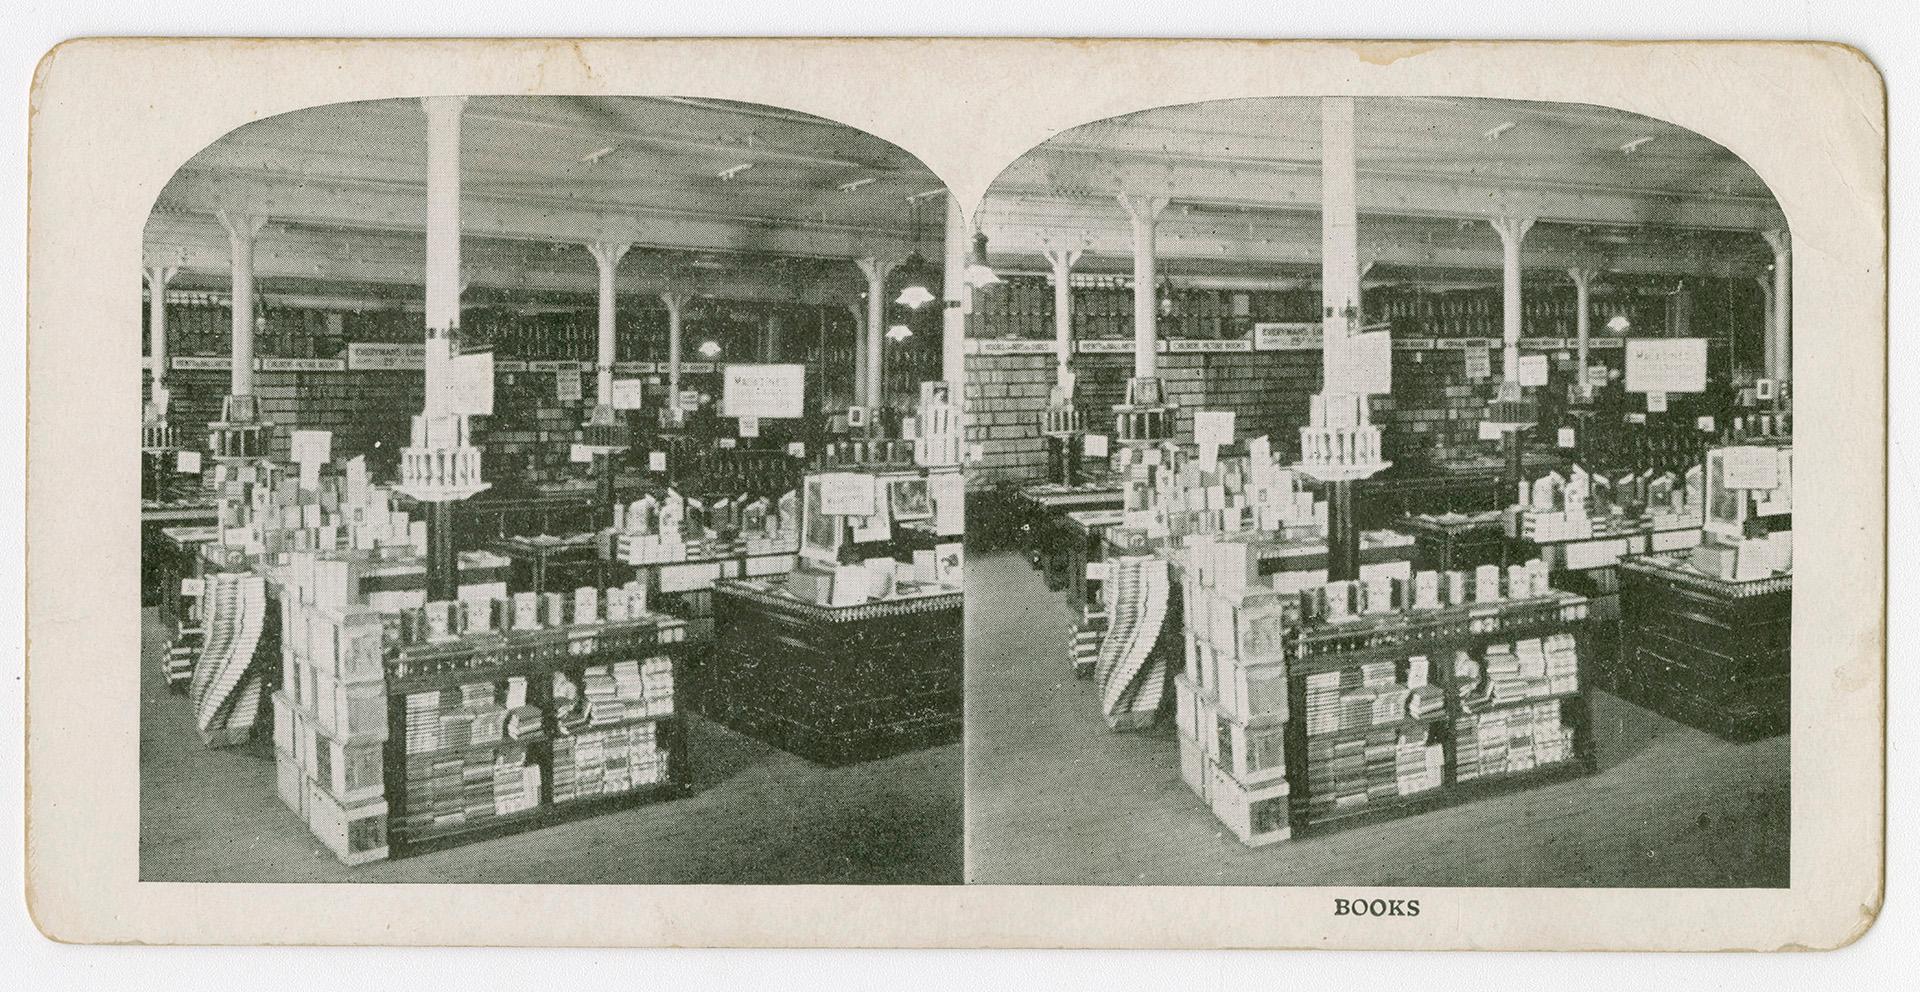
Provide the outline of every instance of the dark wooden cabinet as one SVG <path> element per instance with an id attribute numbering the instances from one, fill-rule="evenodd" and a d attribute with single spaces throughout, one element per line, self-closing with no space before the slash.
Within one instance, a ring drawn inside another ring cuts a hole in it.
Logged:
<path id="1" fill-rule="evenodd" d="M 1755 740 L 1786 732 L 1790 722 L 1791 575 L 1741 582 L 1722 581 L 1697 573 L 1677 557 L 1653 554 L 1622 560 L 1620 567 L 1620 649 L 1614 663 L 1604 671 L 1605 685 L 1620 695 L 1681 722 L 1731 740 Z"/>

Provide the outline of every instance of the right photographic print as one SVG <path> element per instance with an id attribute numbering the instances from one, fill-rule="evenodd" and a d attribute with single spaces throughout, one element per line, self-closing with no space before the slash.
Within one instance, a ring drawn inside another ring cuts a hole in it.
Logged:
<path id="1" fill-rule="evenodd" d="M 966 730 L 967 880 L 1003 884 L 1784 888 L 1790 884 L 1789 659 L 1792 583 L 1791 240 L 1779 203 L 1747 163 L 1708 137 L 1650 117 L 1590 105 L 1440 97 L 1291 97 L 1216 101 L 1148 110 L 1060 131 L 1000 173 L 975 216 L 974 259 L 998 280 L 977 290 L 967 322 L 968 508 Z"/>

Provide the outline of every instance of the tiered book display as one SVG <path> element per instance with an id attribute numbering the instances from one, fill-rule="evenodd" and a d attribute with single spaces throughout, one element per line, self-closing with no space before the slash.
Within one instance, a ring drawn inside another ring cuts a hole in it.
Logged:
<path id="1" fill-rule="evenodd" d="M 1589 771 L 1591 752 L 1579 633 L 1587 614 L 1585 598 L 1548 588 L 1543 563 L 1499 569 L 1486 565 L 1474 574 L 1421 572 L 1410 581 L 1336 582 L 1291 595 L 1261 589 L 1196 587 L 1188 630 L 1189 668 L 1175 681 L 1182 778 L 1243 843 L 1256 847 L 1310 831 L 1409 814 Z"/>
<path id="2" fill-rule="evenodd" d="M 461 599 L 386 614 L 326 591 L 325 583 L 298 583 L 289 604 L 282 690 L 273 695 L 280 797 L 344 863 L 355 864 L 540 826 L 679 791 L 686 781 L 685 744 L 674 693 L 674 664 L 684 642 L 684 622 L 645 612 L 644 592 L 630 588 Z"/>

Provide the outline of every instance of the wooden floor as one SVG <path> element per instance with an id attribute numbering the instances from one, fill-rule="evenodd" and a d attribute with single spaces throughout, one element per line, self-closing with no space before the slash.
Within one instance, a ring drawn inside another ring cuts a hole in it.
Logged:
<path id="1" fill-rule="evenodd" d="M 350 868 L 340 865 L 277 799 L 271 745 L 216 751 L 204 749 L 193 732 L 186 698 L 166 691 L 157 662 L 161 634 L 150 610 L 143 621 L 141 740 L 141 879 L 153 881 L 540 883 L 798 883 L 935 884 L 961 881 L 962 759 L 959 743 L 845 768 L 822 768 L 694 717 L 689 732 L 695 791 L 691 796 L 406 859 Z"/>
<path id="2" fill-rule="evenodd" d="M 1170 726 L 1148 733 L 1111 734 L 1100 719 L 1092 682 L 1073 678 L 1066 658 L 1070 616 L 1064 594 L 1047 592 L 1038 574 L 1014 553 L 976 555 L 968 561 L 967 879 L 976 883 L 1513 886 L 1780 887 L 1789 884 L 1789 737 L 1732 745 L 1600 692 L 1593 701 L 1600 770 L 1592 776 L 1394 821 L 1253 849 L 1242 847 L 1179 780 L 1177 745 Z"/>

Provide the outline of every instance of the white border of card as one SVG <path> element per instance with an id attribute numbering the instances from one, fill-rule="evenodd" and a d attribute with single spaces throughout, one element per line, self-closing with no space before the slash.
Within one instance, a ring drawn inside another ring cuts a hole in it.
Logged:
<path id="1" fill-rule="evenodd" d="M 1886 302 L 1885 93 L 1871 65 L 1842 46 L 1776 43 L 1317 43 L 1039 40 L 271 41 L 82 40 L 57 49 L 37 75 L 29 157 L 28 790 L 27 899 L 46 934 L 79 942 L 835 946 L 1026 946 L 1620 949 L 1833 948 L 1870 926 L 1880 906 L 1884 848 L 1885 395 Z M 1794 658 L 1807 677 L 1792 680 L 1792 886 L 1775 890 L 1696 890 L 1179 887 L 706 887 L 163 884 L 137 882 L 139 788 L 132 726 L 138 691 L 127 654 L 137 642 L 134 463 L 124 455 L 138 415 L 138 294 L 100 289 L 141 267 L 141 230 L 159 187 L 194 153 L 242 122 L 314 105 L 434 93 L 667 94 L 770 104 L 825 117 L 883 136 L 923 159 L 971 212 L 1001 168 L 1060 129 L 1152 107 L 1245 96 L 1434 94 L 1590 103 L 1655 116 L 1709 136 L 1743 157 L 1770 186 L 1792 225 L 1795 337 L 1819 344 L 1794 353 L 1797 464 Z M 1336 897 L 1419 899 L 1418 917 L 1336 917 Z"/>

